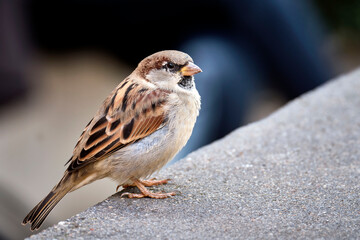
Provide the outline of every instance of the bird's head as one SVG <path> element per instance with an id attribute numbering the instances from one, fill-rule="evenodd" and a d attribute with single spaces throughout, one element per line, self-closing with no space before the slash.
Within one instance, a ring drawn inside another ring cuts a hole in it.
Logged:
<path id="1" fill-rule="evenodd" d="M 158 87 L 162 89 L 178 92 L 185 92 L 195 88 L 194 79 L 194 75 L 202 71 L 198 66 L 194 64 L 192 58 L 188 55 L 182 52 L 173 50 L 164 51 L 158 52 L 146 58 L 140 62 L 137 68 L 138 71 L 144 79 L 152 83 Z"/>

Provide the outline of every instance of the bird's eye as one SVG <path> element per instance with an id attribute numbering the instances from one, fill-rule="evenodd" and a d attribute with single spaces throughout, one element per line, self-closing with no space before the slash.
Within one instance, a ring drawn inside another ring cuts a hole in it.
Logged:
<path id="1" fill-rule="evenodd" d="M 171 70 L 175 68 L 175 64 L 171 62 L 169 62 L 165 64 L 165 67 L 170 70 Z"/>

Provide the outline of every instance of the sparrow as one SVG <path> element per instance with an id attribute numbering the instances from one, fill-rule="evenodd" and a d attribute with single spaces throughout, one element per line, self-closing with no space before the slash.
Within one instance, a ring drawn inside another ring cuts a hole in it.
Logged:
<path id="1" fill-rule="evenodd" d="M 173 50 L 158 52 L 145 58 L 138 64 L 137 68 L 116 87 L 105 100 L 98 111 L 84 129 L 74 149 L 66 170 L 61 180 L 54 187 L 47 196 L 36 205 L 23 220 L 22 224 L 31 223 L 31 230 L 37 230 L 54 207 L 66 194 L 75 190 L 96 180 L 108 177 L 116 181 L 119 187 L 137 186 L 141 193 L 123 193 L 130 198 L 138 198 L 147 197 L 160 199 L 174 196 L 175 192 L 165 193 L 155 193 L 150 191 L 145 187 L 167 183 L 169 179 L 161 180 L 142 180 L 159 170 L 175 156 L 184 146 L 190 137 L 200 109 L 200 96 L 195 86 L 194 75 L 202 71 L 193 61 L 191 57 L 185 53 Z"/>

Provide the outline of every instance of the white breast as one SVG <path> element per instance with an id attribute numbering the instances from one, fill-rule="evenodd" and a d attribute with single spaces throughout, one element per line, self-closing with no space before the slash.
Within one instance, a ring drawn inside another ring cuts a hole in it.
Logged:
<path id="1" fill-rule="evenodd" d="M 156 171 L 159 170 L 175 156 L 184 146 L 190 137 L 200 109 L 200 97 L 196 89 L 192 89 L 190 94 L 178 94 L 172 93 L 169 97 L 169 102 L 170 106 L 167 117 L 169 122 L 162 128 L 141 140 L 126 147 L 113 154 L 106 160 L 107 164 L 113 165 L 111 177 L 121 185 L 130 183 L 128 179 L 135 178 L 146 178 Z"/>

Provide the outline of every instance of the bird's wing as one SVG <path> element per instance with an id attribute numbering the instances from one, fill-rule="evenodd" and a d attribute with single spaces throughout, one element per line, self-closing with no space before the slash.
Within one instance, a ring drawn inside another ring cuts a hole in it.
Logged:
<path id="1" fill-rule="evenodd" d="M 69 165 L 67 170 L 71 172 L 80 168 L 92 162 L 100 160 L 105 158 L 114 152 L 132 143 L 149 135 L 165 125 L 166 121 L 166 109 L 165 105 L 169 92 L 158 90 L 153 90 L 135 83 L 129 79 L 125 79 L 110 95 L 105 101 L 103 105 L 95 117 L 91 120 L 82 133 L 78 142 L 75 146 L 72 158 L 68 161 Z"/>

